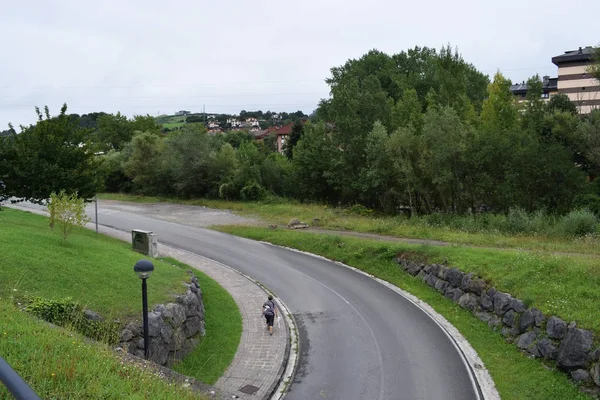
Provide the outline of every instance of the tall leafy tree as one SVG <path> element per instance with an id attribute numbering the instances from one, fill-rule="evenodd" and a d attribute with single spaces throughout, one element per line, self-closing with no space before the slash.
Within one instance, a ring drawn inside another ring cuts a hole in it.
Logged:
<path id="1" fill-rule="evenodd" d="M 284 149 L 285 156 L 289 159 L 293 159 L 293 149 L 301 138 L 304 132 L 304 124 L 302 120 L 298 120 L 292 125 L 291 132 L 288 139 L 285 144 Z"/>
<path id="2" fill-rule="evenodd" d="M 68 193 L 78 192 L 79 196 L 88 199 L 94 196 L 101 185 L 102 178 L 98 161 L 86 140 L 86 131 L 74 123 L 66 113 L 68 107 L 64 104 L 58 116 L 52 117 L 47 106 L 43 112 L 36 108 L 38 119 L 36 124 L 23 128 L 19 134 L 8 136 L 0 141 L 1 150 L 0 177 L 6 187 L 4 194 L 19 199 L 40 203 L 49 199 L 51 193 L 63 190 Z"/>

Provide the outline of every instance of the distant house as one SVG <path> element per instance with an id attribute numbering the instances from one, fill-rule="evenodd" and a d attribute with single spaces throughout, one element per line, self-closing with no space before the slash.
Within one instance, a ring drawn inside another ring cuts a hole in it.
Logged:
<path id="1" fill-rule="evenodd" d="M 260 130 L 260 125 L 258 120 L 255 118 L 249 118 L 244 121 L 244 126 L 248 128 L 259 128 Z"/>
<path id="2" fill-rule="evenodd" d="M 184 116 L 189 115 L 192 113 L 189 111 L 185 110 L 181 110 L 175 113 L 176 116 Z"/>
<path id="3" fill-rule="evenodd" d="M 213 135 L 220 133 L 222 133 L 222 130 L 218 121 L 214 120 L 212 120 L 207 123 L 207 128 L 208 134 Z"/>
<path id="4" fill-rule="evenodd" d="M 277 136 L 277 151 L 281 153 L 283 153 L 284 149 L 286 143 L 289 138 L 290 133 L 291 134 L 293 123 L 289 123 L 276 129 L 275 133 Z"/>
<path id="5" fill-rule="evenodd" d="M 567 51 L 563 54 L 552 58 L 552 62 L 558 67 L 558 92 L 567 95 L 572 102 L 576 105 L 580 113 L 585 114 L 590 113 L 592 110 L 600 108 L 600 82 L 589 73 L 589 67 L 595 63 L 594 56 L 595 47 L 588 46 L 577 50 Z"/>

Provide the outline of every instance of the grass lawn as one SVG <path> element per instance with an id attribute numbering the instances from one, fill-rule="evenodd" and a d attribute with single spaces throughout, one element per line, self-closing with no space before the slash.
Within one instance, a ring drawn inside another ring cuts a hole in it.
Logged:
<path id="1" fill-rule="evenodd" d="M 175 370 L 186 375 L 191 376 L 205 383 L 214 384 L 223 374 L 225 370 L 231 363 L 235 355 L 240 341 L 242 330 L 242 319 L 238 308 L 231 295 L 216 282 L 200 271 L 194 271 L 199 280 L 205 303 L 205 322 L 206 334 L 193 352 L 186 356 L 182 362 L 174 366 Z M 178 265 L 185 265 L 171 259 L 165 261 Z"/>
<path id="2" fill-rule="evenodd" d="M 50 299 L 60 299 L 68 297 L 106 317 L 117 315 L 121 317 L 138 316 L 141 311 L 141 284 L 133 270 L 134 264 L 145 256 L 131 251 L 131 245 L 104 235 L 99 235 L 87 229 L 76 229 L 65 242 L 57 232 L 49 230 L 47 218 L 30 213 L 5 208 L 0 214 L 0 243 L 2 243 L 2 255 L 0 259 L 0 297 L 5 297 L 9 294 L 19 297 L 24 295 L 39 296 Z M 148 282 L 149 305 L 157 304 L 172 300 L 171 294 L 184 292 L 183 282 L 190 281 L 186 269 L 153 259 L 155 270 Z"/>
<path id="3" fill-rule="evenodd" d="M 587 395 L 580 393 L 577 387 L 563 374 L 537 360 L 530 359 L 520 353 L 514 345 L 506 343 L 501 335 L 490 330 L 488 326 L 419 280 L 402 271 L 392 260 L 396 253 L 410 251 L 433 262 L 447 259 L 450 264 L 466 271 L 472 271 L 483 277 L 492 281 L 499 290 L 505 290 L 529 302 L 543 311 L 569 320 L 575 319 L 580 327 L 592 328 L 597 334 L 600 324 L 596 319 L 596 305 L 600 299 L 597 288 L 600 281 L 597 265 L 590 259 L 579 257 L 560 257 L 527 253 L 455 247 L 438 247 L 383 243 L 378 241 L 323 235 L 308 234 L 303 232 L 250 227 L 230 227 L 218 227 L 222 231 L 253 239 L 266 241 L 311 252 L 351 265 L 387 281 L 415 295 L 429 304 L 461 331 L 478 353 L 488 368 L 503 399 L 587 399 Z"/>
<path id="4" fill-rule="evenodd" d="M 13 308 L 8 300 L 12 297 L 35 296 L 58 300 L 69 297 L 110 319 L 117 318 L 122 321 L 132 318 L 139 319 L 141 312 L 141 283 L 133 271 L 133 264 L 144 256 L 130 250 L 130 244 L 84 229 L 75 229 L 65 242 L 58 233 L 49 230 L 47 218 L 30 213 L 5 208 L 0 214 L 0 241 L 3 245 L 0 260 L 0 284 L 1 318 L 0 330 L 0 356 L 11 355 L 10 364 L 22 366 L 17 371 L 24 374 L 27 381 L 37 382 L 43 393 L 50 393 L 45 398 L 122 398 L 123 393 L 134 393 L 133 382 L 115 386 L 115 394 L 101 392 L 92 382 L 90 392 L 84 392 L 88 379 L 93 379 L 94 373 L 107 375 L 108 380 L 113 373 L 115 379 L 122 377 L 145 377 L 132 368 L 130 372 L 111 367 L 117 360 L 102 361 L 106 366 L 88 369 L 87 354 L 91 354 L 90 363 L 110 358 L 110 351 L 102 345 L 83 346 L 86 350 L 63 354 L 69 358 L 68 368 L 81 376 L 81 380 L 74 379 L 72 388 L 64 382 L 46 382 L 57 378 L 47 376 L 55 365 L 64 369 L 60 355 L 62 337 L 78 336 L 65 330 L 52 328 Z M 241 315 L 231 296 L 212 279 L 198 271 L 193 271 L 199 280 L 205 301 L 206 335 L 199 346 L 175 369 L 206 383 L 215 383 L 232 361 L 241 337 Z M 189 281 L 188 271 L 190 267 L 171 259 L 153 260 L 155 270 L 148 282 L 149 306 L 172 301 L 172 295 L 184 292 L 183 282 Z M 140 391 L 140 398 L 178 398 L 175 396 L 158 394 L 145 397 Z M 33 349 L 23 352 L 19 349 L 23 342 Z M 40 342 L 30 335 L 41 331 Z M 80 339 L 74 339 L 73 347 L 82 346 Z M 53 391 L 67 391 L 61 395 L 52 395 Z M 11 342 L 3 341 L 1 336 L 13 338 Z M 40 349 L 60 349 L 47 353 Z M 41 358 L 32 362 L 35 357 Z"/>
<path id="5" fill-rule="evenodd" d="M 391 216 L 370 217 L 347 214 L 340 209 L 316 204 L 301 204 L 293 201 L 277 203 L 249 202 L 241 202 L 201 199 L 185 200 L 169 198 L 106 193 L 99 195 L 99 199 L 129 201 L 141 203 L 169 202 L 193 205 L 200 205 L 212 208 L 231 210 L 243 216 L 256 216 L 268 223 L 281 224 L 286 224 L 293 218 L 297 218 L 311 225 L 314 218 L 319 218 L 318 228 L 337 230 L 345 230 L 394 236 L 398 237 L 439 240 L 452 243 L 483 247 L 490 247 L 524 249 L 543 251 L 581 253 L 595 255 L 600 255 L 600 239 L 591 237 L 574 239 L 540 236 L 528 236 L 524 235 L 514 236 L 495 233 L 471 233 L 447 228 L 414 226 L 403 223 L 403 218 Z"/>
<path id="6" fill-rule="evenodd" d="M 186 390 L 170 384 L 154 375 L 151 371 L 129 364 L 124 364 L 107 346 L 86 342 L 82 337 L 67 330 L 53 327 L 20 311 L 9 301 L 3 298 L 0 302 L 0 314 L 2 318 L 2 325 L 0 329 L 0 354 L 31 387 L 43 399 L 70 399 L 74 400 L 87 399 L 149 399 L 182 400 L 203 398 Z M 0 399 L 10 399 L 7 389 L 0 383 Z"/>

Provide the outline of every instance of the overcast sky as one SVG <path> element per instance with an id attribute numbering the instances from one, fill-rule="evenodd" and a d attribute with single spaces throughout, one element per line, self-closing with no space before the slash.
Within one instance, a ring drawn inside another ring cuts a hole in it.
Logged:
<path id="1" fill-rule="evenodd" d="M 597 45 L 600 41 L 598 22 L 600 0 L 454 0 L 403 1 L 397 0 L 280 0 L 162 1 L 152 0 L 65 0 L 3 1 L 0 9 L 0 46 L 3 57 L 0 67 L 0 131 L 7 123 L 28 124 L 35 121 L 34 106 L 50 105 L 52 113 L 57 113 L 62 103 L 67 102 L 70 112 L 82 114 L 97 111 L 127 114 L 170 114 L 178 110 L 237 113 L 241 110 L 313 111 L 320 98 L 329 95 L 324 81 L 330 69 L 375 48 L 391 54 L 417 46 L 440 47 L 449 42 L 482 72 L 492 75 L 499 69 L 516 83 L 536 74 L 557 76 L 551 57 L 580 46 Z"/>

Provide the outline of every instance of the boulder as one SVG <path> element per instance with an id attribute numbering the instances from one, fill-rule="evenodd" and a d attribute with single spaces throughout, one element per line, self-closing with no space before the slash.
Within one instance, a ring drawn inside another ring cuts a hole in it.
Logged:
<path id="1" fill-rule="evenodd" d="M 494 311 L 497 315 L 501 316 L 505 314 L 510 308 L 512 298 L 510 294 L 501 292 L 495 292 L 493 297 L 494 307 Z"/>
<path id="2" fill-rule="evenodd" d="M 600 363 L 597 363 L 593 365 L 590 371 L 592 379 L 597 386 L 600 386 Z"/>
<path id="3" fill-rule="evenodd" d="M 543 324 L 545 320 L 545 316 L 543 314 L 539 309 L 535 308 L 532 308 L 530 309 L 534 316 L 535 322 L 535 326 L 537 327 L 541 327 Z"/>
<path id="4" fill-rule="evenodd" d="M 199 333 L 201 328 L 201 321 L 199 317 L 190 317 L 184 322 L 183 327 L 183 331 L 186 338 L 192 337 L 193 336 Z"/>
<path id="5" fill-rule="evenodd" d="M 460 298 L 464 293 L 461 289 L 455 287 L 449 286 L 446 289 L 445 296 L 449 298 L 454 302 L 456 303 L 458 302 Z"/>
<path id="6" fill-rule="evenodd" d="M 405 269 L 407 272 L 414 276 L 420 273 L 422 269 L 422 264 L 414 262 L 410 262 L 406 265 Z"/>
<path id="7" fill-rule="evenodd" d="M 471 273 L 467 273 L 469 274 L 464 275 L 462 280 L 461 283 L 460 288 L 464 291 L 469 291 L 469 288 L 471 280 L 473 276 L 473 274 Z"/>
<path id="8" fill-rule="evenodd" d="M 167 324 L 162 327 L 160 332 L 160 336 L 165 343 L 169 344 L 172 342 L 173 338 L 173 328 L 169 325 Z"/>
<path id="9" fill-rule="evenodd" d="M 133 338 L 134 336 L 133 332 L 130 329 L 126 328 L 122 330 L 120 334 L 120 342 L 127 342 Z"/>
<path id="10" fill-rule="evenodd" d="M 561 340 L 566 335 L 567 331 L 567 323 L 558 317 L 553 316 L 548 319 L 547 323 L 546 332 L 550 338 Z"/>
<path id="11" fill-rule="evenodd" d="M 288 228 L 293 229 L 309 228 L 307 227 L 309 226 L 305 223 L 295 218 L 294 217 L 288 224 Z"/>
<path id="12" fill-rule="evenodd" d="M 167 360 L 168 354 L 169 354 L 168 345 L 164 343 L 161 339 L 162 338 L 154 337 L 150 339 L 149 348 L 149 359 L 155 362 L 160 365 L 164 365 Z"/>
<path id="13" fill-rule="evenodd" d="M 517 347 L 523 350 L 529 351 L 529 350 L 533 348 L 538 335 L 536 331 L 531 331 L 519 336 L 519 337 L 517 341 Z"/>
<path id="14" fill-rule="evenodd" d="M 148 335 L 151 337 L 155 337 L 159 336 L 161 327 L 165 324 L 161 314 L 155 311 L 148 313 Z"/>
<path id="15" fill-rule="evenodd" d="M 436 275 L 439 279 L 441 279 L 445 280 L 446 278 L 446 274 L 448 270 L 448 268 L 442 265 L 440 265 Z"/>
<path id="16" fill-rule="evenodd" d="M 435 287 L 435 289 L 442 293 L 445 293 L 446 290 L 449 285 L 449 283 L 442 279 L 438 279 L 434 287 Z"/>
<path id="17" fill-rule="evenodd" d="M 447 270 L 446 275 L 446 279 L 450 284 L 451 285 L 458 288 L 460 285 L 465 274 L 456 268 L 451 268 Z"/>
<path id="18" fill-rule="evenodd" d="M 571 376 L 574 381 L 577 382 L 588 382 L 592 379 L 590 379 L 590 375 L 588 371 L 584 369 L 579 369 L 571 372 Z"/>
<path id="19" fill-rule="evenodd" d="M 588 354 L 593 344 L 593 334 L 589 331 L 577 328 L 573 328 L 568 330 L 558 349 L 557 359 L 557 363 L 560 368 L 567 370 L 571 370 L 588 367 L 590 362 Z"/>
<path id="20" fill-rule="evenodd" d="M 516 323 L 517 317 L 518 315 L 511 309 L 505 313 L 502 319 L 502 322 L 506 325 L 510 327 L 514 327 Z"/>
<path id="21" fill-rule="evenodd" d="M 535 318 L 534 314 L 531 309 L 530 311 L 529 309 L 523 313 L 519 319 L 518 324 L 518 328 L 520 333 L 523 333 L 534 326 L 535 324 Z"/>
<path id="22" fill-rule="evenodd" d="M 487 290 L 488 297 L 489 296 L 493 299 L 496 292 L 497 292 L 495 288 L 493 287 Z"/>
<path id="23" fill-rule="evenodd" d="M 99 314 L 93 311 L 85 309 L 83 314 L 86 319 L 93 321 L 104 321 L 104 318 Z"/>
<path id="24" fill-rule="evenodd" d="M 474 293 L 479 296 L 481 296 L 481 294 L 485 292 L 485 287 L 486 285 L 484 280 L 476 278 L 477 279 L 470 279 L 468 289 L 470 292 Z"/>
<path id="25" fill-rule="evenodd" d="M 520 300 L 515 298 L 511 299 L 510 308 L 514 310 L 515 312 L 520 313 L 524 312 L 527 308 L 524 303 Z"/>
<path id="26" fill-rule="evenodd" d="M 541 356 L 549 360 L 555 360 L 557 355 L 558 351 L 554 344 L 549 338 L 543 338 L 538 342 L 537 347 L 539 352 Z"/>
<path id="27" fill-rule="evenodd" d="M 425 265 L 423 268 L 423 269 L 427 274 L 431 273 L 432 267 L 432 265 Z"/>
<path id="28" fill-rule="evenodd" d="M 185 316 L 188 317 L 195 316 L 199 316 L 204 315 L 201 308 L 201 304 L 198 296 L 192 293 L 187 293 L 183 298 L 183 303 L 185 310 Z M 178 326 L 184 321 L 182 320 L 179 325 Z"/>
<path id="29" fill-rule="evenodd" d="M 172 336 L 172 340 L 168 344 L 167 349 L 170 351 L 179 351 L 183 348 L 186 338 L 185 334 L 184 333 L 183 328 L 179 328 L 174 330 Z"/>
<path id="30" fill-rule="evenodd" d="M 169 303 L 161 310 L 164 320 L 174 328 L 179 327 L 183 322 L 185 320 L 186 314 L 182 305 L 173 303 Z M 195 297 L 195 295 L 191 293 L 188 294 Z M 185 295 L 184 300 L 186 296 Z"/>
<path id="31" fill-rule="evenodd" d="M 426 275 L 424 280 L 429 286 L 434 287 L 437 282 L 438 278 L 433 274 L 431 273 Z"/>
<path id="32" fill-rule="evenodd" d="M 481 307 L 484 310 L 488 311 L 492 311 L 493 309 L 493 302 L 491 297 L 485 292 L 483 292 L 480 297 Z"/>
<path id="33" fill-rule="evenodd" d="M 459 305 L 463 308 L 467 309 L 471 311 L 475 311 L 478 307 L 478 297 L 475 295 L 471 293 L 464 293 L 460 298 L 458 302 Z"/>

